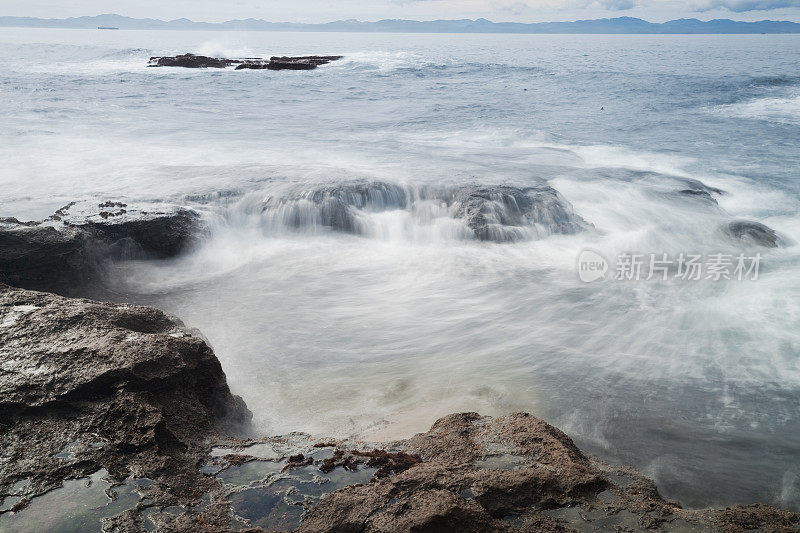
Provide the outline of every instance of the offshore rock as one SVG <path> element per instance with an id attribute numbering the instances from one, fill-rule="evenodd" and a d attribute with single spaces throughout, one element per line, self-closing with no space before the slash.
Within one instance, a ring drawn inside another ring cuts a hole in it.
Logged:
<path id="1" fill-rule="evenodd" d="M 722 230 L 731 237 L 749 244 L 753 244 L 765 247 L 774 248 L 779 246 L 780 240 L 776 232 L 767 226 L 758 222 L 741 220 L 731 222 Z"/>
<path id="2" fill-rule="evenodd" d="M 455 216 L 464 219 L 466 224 L 479 240 L 498 242 L 509 242 L 554 234 L 574 234 L 592 227 L 579 216 L 574 213 L 571 205 L 552 187 L 545 185 L 535 187 L 477 186 L 460 189 L 455 196 Z"/>
<path id="3" fill-rule="evenodd" d="M 264 204 L 262 210 L 266 215 L 291 228 L 300 228 L 306 226 L 321 226 L 348 233 L 358 233 L 357 210 L 380 211 L 406 208 L 408 201 L 406 190 L 401 186 L 384 182 L 352 182 L 297 191 L 285 197 L 271 197 Z"/>
<path id="4" fill-rule="evenodd" d="M 213 68 L 226 68 L 234 65 L 236 70 L 253 69 L 284 70 L 311 70 L 328 63 L 340 59 L 344 56 L 274 56 L 267 60 L 260 58 L 227 59 L 196 55 L 188 53 L 183 55 L 173 56 L 151 57 L 148 66 L 153 67 Z"/>
<path id="5" fill-rule="evenodd" d="M 86 201 L 72 203 L 60 209 L 46 220 L 39 222 L 22 222 L 10 218 L 0 219 L 0 282 L 29 289 L 50 291 L 65 294 L 74 294 L 78 286 L 94 280 L 106 259 L 165 258 L 177 255 L 193 244 L 203 230 L 199 214 L 192 210 L 170 205 L 132 206 L 125 203 L 108 201 L 100 203 Z"/>
<path id="6" fill-rule="evenodd" d="M 234 62 L 230 60 L 215 58 L 187 53 L 185 54 L 172 57 L 151 57 L 148 66 L 155 67 L 172 67 L 195 68 L 225 68 L 232 65 Z"/>
<path id="7" fill-rule="evenodd" d="M 130 477 L 152 479 L 150 498 L 156 501 L 186 500 L 208 491 L 213 482 L 197 472 L 196 465 L 207 452 L 209 440 L 244 430 L 252 417 L 241 399 L 230 392 L 221 365 L 204 339 L 172 316 L 151 308 L 74 299 L 0 285 L 0 498 L 13 492 L 14 485 L 26 484 L 17 494 L 16 510 L 23 510 L 31 498 L 61 485 L 63 480 L 88 476 L 103 469 L 118 483 Z M 1 511 L 0 530 L 4 529 Z"/>
<path id="8" fill-rule="evenodd" d="M 263 218 L 271 225 L 295 228 L 320 226 L 343 232 L 361 234 L 368 233 L 361 224 L 364 212 L 378 212 L 394 210 L 414 211 L 420 202 L 432 202 L 443 207 L 445 216 L 463 221 L 464 237 L 500 243 L 542 238 L 552 234 L 573 234 L 593 227 L 574 212 L 571 204 L 554 189 L 545 184 L 529 187 L 495 186 L 474 185 L 457 187 L 437 186 L 405 186 L 379 181 L 357 181 L 297 190 L 286 195 L 268 198 L 262 205 Z"/>
<path id="9" fill-rule="evenodd" d="M 271 70 L 308 70 L 315 69 L 317 66 L 341 59 L 344 56 L 310 56 L 288 57 L 284 56 L 282 57 L 271 57 L 267 68 Z"/>

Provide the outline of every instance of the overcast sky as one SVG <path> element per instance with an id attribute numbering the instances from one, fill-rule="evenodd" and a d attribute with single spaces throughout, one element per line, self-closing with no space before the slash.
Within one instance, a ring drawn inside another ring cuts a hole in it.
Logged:
<path id="1" fill-rule="evenodd" d="M 174 19 L 184 17 L 199 21 L 220 21 L 252 17 L 271 21 L 322 22 L 344 19 L 375 20 L 386 18 L 404 18 L 417 20 L 475 18 L 483 17 L 495 21 L 531 22 L 624 16 L 638 17 L 654 21 L 661 21 L 684 17 L 692 17 L 704 19 L 727 18 L 738 20 L 760 20 L 764 19 L 800 21 L 800 0 L 335 0 L 92 0 L 0 0 L 0 16 L 30 16 L 52 18 L 113 13 L 140 18 Z"/>

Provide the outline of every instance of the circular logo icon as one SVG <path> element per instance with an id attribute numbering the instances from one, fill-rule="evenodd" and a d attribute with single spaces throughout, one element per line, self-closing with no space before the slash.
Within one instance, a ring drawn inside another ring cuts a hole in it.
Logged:
<path id="1" fill-rule="evenodd" d="M 589 283 L 604 278 L 609 267 L 608 263 L 604 257 L 598 253 L 592 250 L 583 250 L 578 258 L 577 266 L 579 279 L 584 282 Z"/>

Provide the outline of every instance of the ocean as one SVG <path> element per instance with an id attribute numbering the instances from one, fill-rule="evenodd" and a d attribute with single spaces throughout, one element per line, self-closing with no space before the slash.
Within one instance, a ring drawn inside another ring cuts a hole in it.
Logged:
<path id="1" fill-rule="evenodd" d="M 425 430 L 437 417 L 461 410 L 493 415 L 526 410 L 562 428 L 582 447 L 612 461 L 632 464 L 654 478 L 663 494 L 689 507 L 759 501 L 800 510 L 800 69 L 800 35 L 518 35 L 282 33 L 1 29 L 0 215 L 39 220 L 75 199 L 178 203 L 202 212 L 210 230 L 196 249 L 174 260 L 119 263 L 102 291 L 111 299 L 158 306 L 203 332 L 220 358 L 234 392 L 243 396 L 262 435 L 301 431 L 322 435 L 390 440 Z M 523 187 L 551 186 L 586 224 L 585 231 L 563 234 L 541 225 L 515 230 L 513 242 L 479 241 L 453 213 L 450 199 L 461 187 Z M 341 53 L 345 58 L 310 72 L 147 68 L 148 57 L 186 52 L 227 57 Z M 677 259 L 680 255 L 731 256 L 759 257 L 759 275 L 683 278 L 674 263 L 665 275 L 637 278 L 619 270 L 622 257 Z M 355 183 L 367 190 L 368 203 L 348 208 L 354 222 L 347 232 L 325 224 L 313 194 Z M 757 221 L 777 231 L 780 247 L 765 247 L 732 238 L 724 229 L 737 220 Z M 608 262 L 606 276 L 588 283 L 581 277 L 579 257 L 586 250 Z"/>

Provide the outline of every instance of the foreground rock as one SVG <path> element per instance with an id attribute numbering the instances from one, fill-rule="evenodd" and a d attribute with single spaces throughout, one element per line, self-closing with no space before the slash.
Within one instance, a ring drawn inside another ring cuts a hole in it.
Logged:
<path id="1" fill-rule="evenodd" d="M 231 394 L 221 367 L 208 344 L 196 331 L 189 330 L 175 318 L 151 308 L 101 303 L 0 286 L 0 496 L 14 494 L 14 501 L 5 510 L 23 511 L 33 497 L 60 486 L 65 479 L 85 477 L 102 471 L 119 485 L 130 479 L 149 480 L 148 496 L 151 501 L 162 505 L 186 500 L 205 493 L 216 483 L 196 470 L 197 462 L 206 455 L 209 441 L 245 430 L 251 415 L 240 398 Z M 21 528 L 21 524 L 4 526 L 0 515 L 0 530 Z"/>
<path id="2" fill-rule="evenodd" d="M 305 532 L 367 531 L 371 532 L 422 531 L 500 532 L 530 531 L 796 531 L 800 524 L 800 515 L 766 506 L 736 507 L 723 510 L 689 511 L 661 497 L 652 481 L 630 468 L 611 466 L 580 451 L 566 434 L 529 414 L 519 413 L 494 419 L 473 413 L 449 415 L 436 422 L 430 431 L 393 445 L 421 458 L 421 462 L 396 475 L 374 480 L 368 484 L 348 487 L 325 496 L 307 516 L 299 530 Z"/>
<path id="3" fill-rule="evenodd" d="M 177 56 L 151 57 L 148 66 L 153 67 L 213 68 L 224 68 L 235 66 L 236 70 L 251 69 L 286 70 L 311 70 L 328 63 L 340 59 L 344 56 L 273 56 L 268 60 L 260 58 L 226 59 L 195 55 L 189 53 Z"/>
<path id="4" fill-rule="evenodd" d="M 566 434 L 529 414 L 519 413 L 494 419 L 473 413 L 453 414 L 438 420 L 428 432 L 383 446 L 361 442 L 321 440 L 302 434 L 243 441 L 230 436 L 246 427 L 251 416 L 239 398 L 231 395 L 220 366 L 204 339 L 172 317 L 151 308 L 101 303 L 0 286 L 0 530 L 34 531 L 38 530 L 212 532 L 235 531 L 365 532 L 656 531 L 797 531 L 799 515 L 765 506 L 735 507 L 722 510 L 689 511 L 661 497 L 653 483 L 630 468 L 611 466 L 580 451 Z"/>
<path id="5" fill-rule="evenodd" d="M 103 520 L 104 531 L 220 531 L 379 532 L 480 532 L 657 531 L 694 532 L 797 531 L 800 521 L 798 514 L 762 505 L 735 506 L 719 510 L 683 510 L 677 503 L 663 499 L 654 484 L 633 469 L 609 465 L 580 451 L 566 434 L 529 414 L 519 413 L 494 419 L 464 412 L 439 419 L 428 432 L 378 449 L 362 442 L 316 440 L 302 434 L 243 441 L 220 439 L 224 444 L 198 463 L 207 475 L 200 480 L 188 470 L 177 483 L 185 488 L 187 479 L 198 489 L 178 493 L 171 488 L 140 491 L 140 497 L 128 502 L 128 509 L 114 514 L 108 511 Z M 20 508 L 4 518 L 0 509 L 0 526 L 27 516 L 34 521 L 43 509 L 35 498 L 29 509 Z M 99 530 L 99 519 L 90 530 Z"/>
<path id="6" fill-rule="evenodd" d="M 46 220 L 39 222 L 21 222 L 12 218 L 0 219 L 0 282 L 31 289 L 48 291 L 71 295 L 78 293 L 78 287 L 94 279 L 106 259 L 163 258 L 175 256 L 190 246 L 203 230 L 199 213 L 178 206 L 162 205 L 135 206 L 120 202 L 74 202 L 60 209 Z"/>

